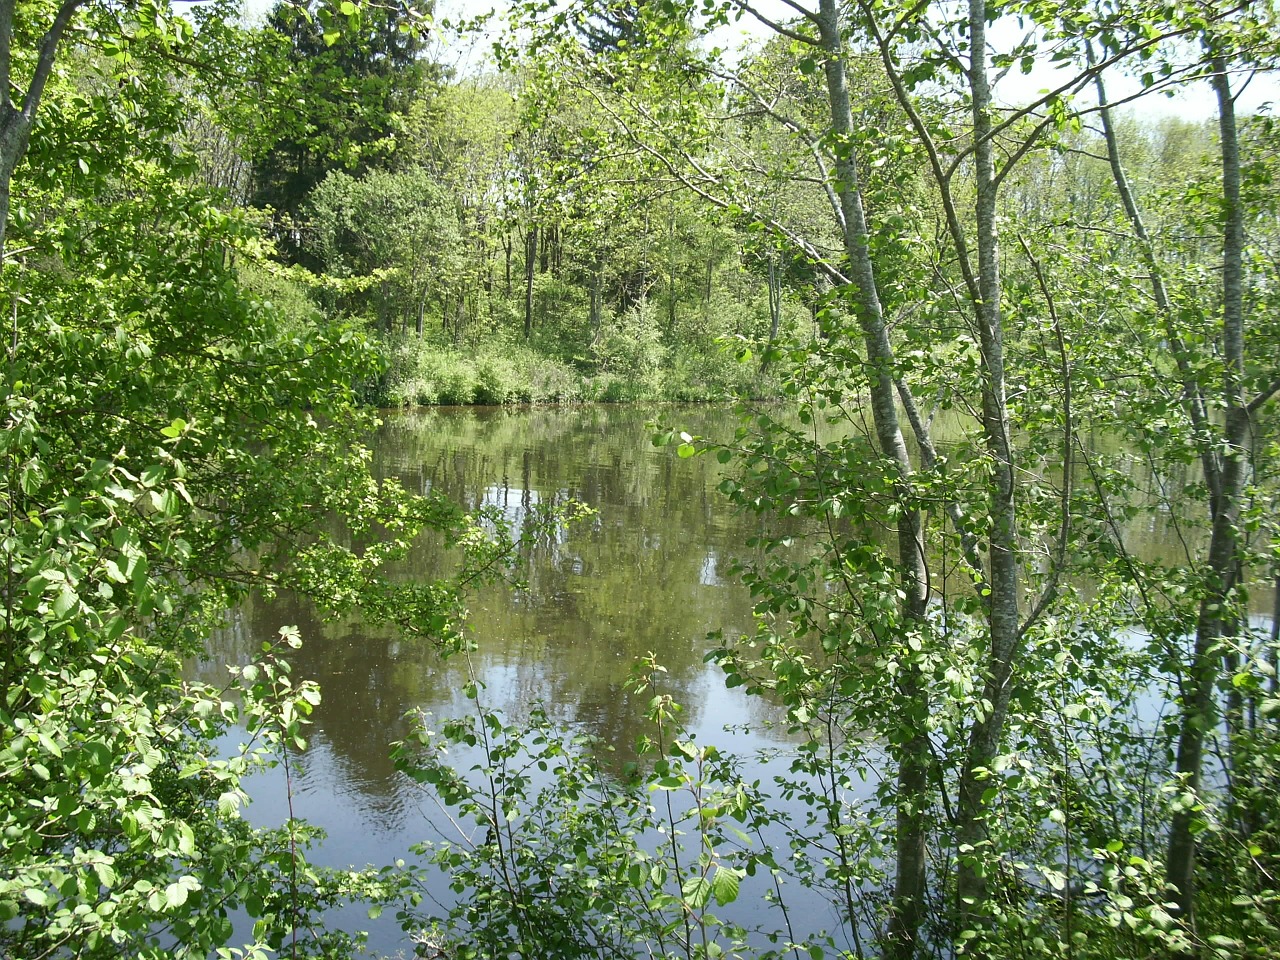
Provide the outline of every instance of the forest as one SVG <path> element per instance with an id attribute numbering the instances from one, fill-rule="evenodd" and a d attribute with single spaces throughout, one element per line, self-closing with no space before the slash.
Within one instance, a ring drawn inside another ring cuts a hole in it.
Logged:
<path id="1" fill-rule="evenodd" d="M 1280 66 L 1280 14 L 1274 2 L 1218 0 L 531 0 L 446 14 L 426 0 L 290 0 L 248 12 L 233 0 L 0 0 L 0 315 L 5 323 L 0 681 L 0 957 L 359 957 L 364 935 L 330 919 L 342 903 L 396 916 L 409 953 L 431 957 L 1235 958 L 1280 956 L 1280 542 L 1276 539 L 1280 344 L 1280 131 L 1266 97 Z M 545 715 L 510 724 L 465 686 L 475 712 L 384 745 L 399 771 L 473 829 L 472 842 L 418 847 L 393 863 L 334 870 L 307 859 L 319 833 L 296 816 L 264 829 L 243 816 L 246 778 L 266 769 L 292 776 L 323 689 L 290 669 L 303 635 L 285 624 L 216 684 L 185 670 L 239 604 L 287 590 L 331 617 L 351 617 L 456 658 L 486 641 L 466 629 L 466 604 L 589 511 L 562 501 L 513 522 L 377 474 L 366 441 L 390 407 L 646 401 L 736 402 L 734 437 L 690 434 L 675 406 L 648 433 L 671 457 L 723 463 L 722 509 L 753 516 L 758 533 L 732 570 L 754 599 L 753 628 L 713 638 L 724 684 L 783 707 L 795 749 L 771 783 L 687 731 L 655 657 L 633 667 L 649 730 L 622 770 Z M 405 579 L 393 565 L 427 538 L 455 555 L 437 579 Z M 794 888 L 822 899 L 833 922 L 809 929 L 787 905 Z M 1177 556 L 1144 553 L 1143 529 L 1172 524 Z M 1188 90 L 1210 103 L 1205 114 L 1150 107 Z M 435 870 L 450 878 L 449 904 L 423 894 Z"/>

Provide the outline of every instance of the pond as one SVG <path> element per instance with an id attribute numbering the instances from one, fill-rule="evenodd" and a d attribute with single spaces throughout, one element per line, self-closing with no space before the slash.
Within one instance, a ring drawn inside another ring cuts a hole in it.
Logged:
<path id="1" fill-rule="evenodd" d="M 286 595 L 269 603 L 253 599 L 233 614 L 230 627 L 211 639 L 208 659 L 197 667 L 201 679 L 222 680 L 229 664 L 244 663 L 282 624 L 298 625 L 305 644 L 293 657 L 294 677 L 318 680 L 324 698 L 313 714 L 308 749 L 293 777 L 293 813 L 329 832 L 317 861 L 337 865 L 393 862 L 414 843 L 438 836 L 421 788 L 393 770 L 387 744 L 407 733 L 406 712 L 421 708 L 441 717 L 466 715 L 469 705 L 461 693 L 470 669 L 483 683 L 483 702 L 517 720 L 538 703 L 555 719 L 602 738 L 625 757 L 642 731 L 643 703 L 624 688 L 633 662 L 652 651 L 667 669 L 668 692 L 686 706 L 685 720 L 701 739 L 726 744 L 725 724 L 738 728 L 733 746 L 746 750 L 786 739 L 770 727 L 782 714 L 765 701 L 724 687 L 719 669 L 704 662 L 710 630 L 747 631 L 751 621 L 749 596 L 727 574 L 727 565 L 752 533 L 753 519 L 734 515 L 716 489 L 722 469 L 710 456 L 683 460 L 651 445 L 645 423 L 660 415 L 702 435 L 730 437 L 735 423 L 727 408 L 660 409 L 598 406 L 528 410 L 452 408 L 388 417 L 372 442 L 376 470 L 417 492 L 441 491 L 468 508 L 493 505 L 516 522 L 533 503 L 576 498 L 596 514 L 571 526 L 525 570 L 526 590 L 499 583 L 469 596 L 469 630 L 478 644 L 469 664 L 351 622 L 321 623 L 310 606 Z M 276 825 L 289 817 L 283 771 L 251 781 L 250 820 Z M 393 923 L 371 924 L 358 914 L 347 922 L 372 931 L 371 947 L 391 951 L 403 947 Z M 436 573 L 438 559 L 425 550 L 412 554 L 405 575 Z"/>
<path id="2" fill-rule="evenodd" d="M 643 701 L 624 685 L 634 661 L 652 651 L 667 669 L 667 691 L 686 707 L 685 721 L 698 738 L 743 753 L 787 742 L 781 709 L 725 686 L 720 669 L 705 663 L 709 631 L 747 632 L 751 625 L 751 598 L 727 572 L 732 557 L 743 552 L 757 520 L 734 512 L 716 490 L 723 469 L 710 457 L 683 459 L 651 445 L 646 424 L 657 416 L 699 435 L 729 439 L 737 422 L 727 408 L 656 409 L 593 406 L 537 409 L 448 408 L 388 417 L 372 441 L 375 469 L 417 492 L 442 492 L 468 508 L 495 507 L 516 523 L 534 504 L 575 499 L 596 511 L 533 553 L 524 589 L 505 583 L 483 588 L 468 599 L 475 654 L 446 662 L 432 649 L 351 622 L 321 623 L 309 606 L 289 597 L 246 603 L 210 642 L 208 659 L 195 668 L 201 679 L 221 681 L 228 665 L 246 662 L 281 625 L 297 624 L 305 644 L 293 657 L 295 677 L 318 681 L 324 696 L 309 732 L 309 747 L 292 776 L 292 813 L 329 832 L 314 860 L 337 866 L 391 863 L 419 841 L 441 838 L 441 816 L 421 788 L 394 770 L 387 745 L 409 732 L 404 714 L 417 708 L 445 718 L 471 712 L 462 690 L 470 674 L 482 681 L 482 702 L 517 721 L 541 703 L 553 719 L 606 741 L 625 758 L 642 732 Z M 288 819 L 290 799 L 282 769 L 249 781 L 251 821 L 274 825 Z M 390 916 L 372 924 L 356 909 L 334 918 L 335 923 L 371 931 L 371 947 L 384 952 L 410 951 Z M 1178 532 L 1158 510 L 1148 514 L 1137 537 L 1145 553 L 1158 553 Z M 434 576 L 441 561 L 424 548 L 411 555 L 403 575 Z M 815 924 L 829 927 L 833 918 L 815 917 Z M 1264 609 L 1271 598 L 1254 597 Z"/>

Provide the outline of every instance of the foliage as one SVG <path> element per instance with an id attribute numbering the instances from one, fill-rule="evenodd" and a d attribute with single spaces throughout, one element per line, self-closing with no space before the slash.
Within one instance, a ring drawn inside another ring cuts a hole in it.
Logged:
<path id="1" fill-rule="evenodd" d="M 374 317 L 376 329 L 389 331 L 398 319 L 405 330 L 413 321 L 420 336 L 429 298 L 440 298 L 456 284 L 453 275 L 459 266 L 458 228 L 453 207 L 431 176 L 420 166 L 397 172 L 373 170 L 358 178 L 333 170 L 309 195 L 302 246 L 329 279 L 357 281 L 341 285 L 337 294 L 327 297 L 333 311 Z"/>
<path id="2" fill-rule="evenodd" d="M 220 206 L 222 196 L 188 180 L 193 165 L 174 149 L 183 91 L 146 58 L 193 41 L 188 22 L 148 5 L 87 9 L 85 22 L 65 3 L 66 23 L 101 46 L 59 52 L 56 32 L 46 36 L 50 64 L 61 53 L 92 69 L 57 73 L 42 94 L 25 166 L 17 167 L 1 264 L 8 332 L 4 361 L 3 504 L 0 509 L 5 570 L 0 677 L 0 950 L 6 956 L 265 956 L 268 950 L 329 957 L 347 955 L 360 938 L 323 926 L 328 907 L 352 899 L 385 899 L 394 887 L 371 873 L 316 870 L 305 857 L 316 832 L 292 818 L 278 829 L 254 830 L 240 815 L 246 774 L 277 767 L 286 779 L 319 690 L 290 678 L 288 653 L 300 640 L 288 626 L 216 687 L 184 680 L 183 664 L 249 589 L 298 588 L 332 611 L 357 608 L 427 642 L 448 642 L 460 613 L 453 583 L 393 584 L 381 571 L 425 528 L 463 549 L 462 579 L 480 580 L 500 565 L 509 547 L 501 528 L 481 527 L 444 502 L 407 496 L 396 484 L 375 482 L 362 441 L 372 422 L 356 409 L 350 386 L 376 358 L 360 334 L 322 321 L 293 284 L 259 265 L 270 253 L 254 220 Z M 28 67 L 35 19 L 11 35 L 12 4 L 5 7 L 5 68 Z M 21 123 L 5 112 L 5 161 L 23 157 L 26 143 L 6 139 Z M 316 531 L 318 517 L 343 516 L 341 535 Z M 347 544 L 376 530 L 380 543 L 357 554 Z M 239 727 L 246 745 L 228 752 L 223 738 Z M 236 915 L 254 922 L 234 949 Z"/>
<path id="3" fill-rule="evenodd" d="M 427 920 L 410 908 L 401 920 L 423 942 L 442 940 L 459 957 L 483 957 L 503 953 L 563 957 L 655 956 L 710 957 L 741 954 L 751 937 L 777 945 L 753 952 L 760 957 L 781 956 L 798 948 L 779 939 L 787 911 L 768 884 L 775 858 L 761 837 L 769 822 L 753 786 L 743 782 L 733 763 L 711 746 L 697 744 L 680 726 L 681 707 L 659 686 L 663 669 L 650 658 L 636 666 L 630 684 L 650 702 L 646 715 L 653 733 L 642 742 L 639 760 L 610 771 L 607 745 L 560 733 L 540 710 L 517 726 L 478 706 L 475 716 L 434 726 L 422 717 L 414 737 L 396 747 L 396 766 L 440 799 L 459 831 L 458 839 L 424 844 L 416 851 L 447 876 L 454 891 L 464 896 L 445 918 Z M 742 895 L 744 885 L 768 893 L 751 928 L 725 919 L 719 913 Z M 476 756 L 476 762 L 465 772 L 450 751 Z M 482 694 L 473 684 L 468 693 L 478 704 Z M 810 956 L 822 953 L 815 940 Z"/>
<path id="4" fill-rule="evenodd" d="M 255 204 L 296 216 L 312 189 L 332 170 L 360 173 L 394 163 L 397 137 L 411 100 L 427 79 L 428 66 L 422 57 L 421 21 L 430 13 L 430 6 L 411 2 L 342 6 L 335 12 L 324 3 L 278 3 L 270 13 L 264 37 L 271 40 L 278 68 L 274 83 L 294 106 L 292 115 L 279 118 L 283 126 L 255 152 Z"/>
<path id="5" fill-rule="evenodd" d="M 451 872 L 463 900 L 432 931 L 465 953 L 720 955 L 848 948 L 905 960 L 921 955 L 1265 954 L 1277 931 L 1275 653 L 1249 630 L 1249 585 L 1275 579 L 1276 127 L 1269 116 L 1236 117 L 1237 73 L 1275 68 L 1280 42 L 1270 5 L 993 2 L 902 8 L 871 1 L 788 6 L 790 22 L 742 3 L 523 3 L 497 53 L 507 75 L 452 81 L 426 58 L 415 4 L 280 5 L 264 30 L 240 32 L 220 4 L 188 20 L 155 3 L 0 3 L 0 262 L 6 318 L 3 659 L 0 663 L 0 948 L 15 955 L 227 955 L 235 910 L 254 918 L 253 949 L 335 955 L 353 944 L 314 918 L 345 897 L 391 901 L 415 877 L 317 872 L 305 863 L 306 827 L 254 832 L 236 815 L 245 773 L 277 763 L 285 776 L 317 692 L 288 678 L 287 628 L 218 690 L 182 680 L 181 662 L 249 589 L 295 588 L 337 615 L 356 611 L 420 641 L 459 645 L 457 582 L 399 583 L 383 570 L 427 530 L 463 551 L 460 584 L 482 583 L 511 556 L 509 528 L 371 479 L 357 402 L 497 404 L 781 391 L 800 422 L 747 409 L 730 442 L 660 431 L 681 457 L 710 452 L 734 467 L 724 495 L 760 520 L 759 553 L 736 568 L 757 599 L 755 631 L 720 640 L 727 681 L 783 704 L 799 746 L 771 788 L 802 803 L 803 815 L 784 819 L 728 759 L 688 738 L 649 661 L 634 682 L 651 696 L 645 766 L 609 773 L 590 744 L 567 742 L 540 716 L 524 732 L 490 714 L 419 733 L 398 758 L 469 825 L 459 844 L 422 851 Z M 1114 116 L 1105 85 L 1122 70 L 1147 89 L 1207 81 L 1221 113 L 1215 128 L 1169 122 L 1153 131 Z M 788 880 L 828 896 L 841 929 L 793 932 L 784 900 L 754 930 L 720 915 L 747 882 Z M 1011 109 L 992 99 L 996 78 L 1049 58 L 1075 78 Z M 1177 560 L 1143 557 L 1133 521 L 1162 522 L 1176 499 L 1194 503 Z M 710 32 L 748 14 L 774 38 L 734 59 L 710 48 Z M 312 269 L 281 270 L 258 218 L 225 207 L 245 192 L 243 161 L 287 255 Z M 443 763 L 445 745 L 482 752 L 469 780 Z M 228 758 L 215 745 L 237 723 L 254 742 Z M 888 769 L 870 796 L 854 799 L 854 780 Z M 1167 717 L 1145 715 L 1147 697 L 1170 704 Z"/>
<path id="6" fill-rule="evenodd" d="M 800 428 L 754 412 L 732 444 L 680 437 L 680 456 L 712 451 L 739 468 L 725 493 L 763 518 L 762 559 L 741 569 L 758 600 L 759 630 L 722 648 L 729 683 L 783 699 L 804 741 L 789 788 L 814 813 L 796 836 L 796 873 L 816 849 L 850 939 L 866 934 L 886 956 L 910 958 L 927 950 L 1001 956 L 1030 947 L 1039 954 L 1234 948 L 1239 914 L 1195 917 L 1196 849 L 1248 789 L 1233 776 L 1218 790 L 1204 744 L 1223 717 L 1233 757 L 1247 758 L 1265 724 L 1244 721 L 1245 695 L 1267 672 L 1246 632 L 1245 570 L 1270 564 L 1248 505 L 1270 503 L 1271 467 L 1247 443 L 1269 443 L 1277 378 L 1265 307 L 1272 284 L 1259 145 L 1235 158 L 1251 127 L 1231 119 L 1230 65 L 1274 62 L 1275 23 L 1220 8 L 1060 12 L 1023 4 L 901 10 L 823 2 L 783 24 L 745 3 L 704 10 L 714 27 L 734 9 L 754 15 L 783 38 L 743 64 L 728 63 L 685 42 L 700 26 L 690 6 L 649 5 L 637 14 L 648 42 L 584 52 L 562 27 L 590 30 L 594 4 L 579 14 L 529 2 L 521 14 L 552 123 L 585 99 L 596 115 L 567 125 L 589 158 L 596 143 L 621 141 L 610 157 L 656 166 L 643 180 L 674 182 L 758 232 L 751 253 L 775 281 L 797 254 L 814 285 L 816 338 L 768 354 L 789 364 L 783 389 L 800 413 Z M 1096 51 L 1156 86 L 1183 69 L 1213 78 L 1222 114 L 1214 142 L 1192 148 L 1214 164 L 1180 204 L 1164 203 L 1154 239 L 1136 213 L 1122 170 L 1143 148 L 1117 148 Z M 1168 502 L 1171 488 L 1202 499 L 1205 539 L 1188 538 L 1184 565 L 1142 562 L 1123 522 Z M 1032 69 L 1040 30 L 1078 79 L 1024 107 L 1001 109 L 991 100 L 993 77 L 1013 65 Z M 973 63 L 967 43 L 987 51 L 987 24 L 1007 14 L 1037 26 L 1022 43 Z M 843 778 L 891 766 L 865 822 L 839 793 Z M 1096 82 L 1106 142 L 1086 136 L 1064 93 Z M 644 336 L 622 323 L 623 342 L 592 341 L 602 360 L 644 371 Z M 1083 438 L 1133 430 L 1144 472 Z M 1158 725 L 1121 707 L 1168 689 L 1174 718 Z M 1206 54 L 1191 68 L 1178 67 L 1170 37 L 1195 33 Z M 1070 166 L 1063 193 L 1046 192 L 1036 171 Z M 1267 892 L 1240 900 L 1265 932 Z M 578 173 L 560 161 L 561 183 L 571 192 Z M 740 107 L 730 122 L 716 114 L 726 101 Z M 606 329 L 592 292 L 592 329 Z"/>

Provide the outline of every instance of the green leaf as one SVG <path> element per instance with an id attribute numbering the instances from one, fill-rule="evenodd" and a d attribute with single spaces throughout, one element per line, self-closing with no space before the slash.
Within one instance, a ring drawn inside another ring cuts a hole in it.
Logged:
<path id="1" fill-rule="evenodd" d="M 173 420 L 170 425 L 161 429 L 160 433 L 167 438 L 171 439 L 175 439 L 181 435 L 187 428 L 187 422 L 179 418 Z"/>
<path id="2" fill-rule="evenodd" d="M 712 888 L 711 884 L 704 876 L 697 875 L 687 878 L 682 886 L 681 891 L 687 907 L 692 910 L 700 910 L 704 908 L 710 899 Z"/>
<path id="3" fill-rule="evenodd" d="M 189 893 L 189 884 L 182 881 L 189 881 L 190 878 L 183 877 L 178 881 L 170 884 L 166 887 L 164 895 L 165 903 L 167 908 L 174 908 L 179 907 L 186 903 Z"/>
<path id="4" fill-rule="evenodd" d="M 722 907 L 727 905 L 738 898 L 740 878 L 738 871 L 722 866 L 717 867 L 711 882 L 712 892 L 717 904 Z"/>
<path id="5" fill-rule="evenodd" d="M 55 600 L 53 606 L 53 612 L 56 617 L 61 618 L 66 617 L 72 610 L 76 608 L 79 602 L 79 598 L 75 591 L 69 586 L 64 586 Z"/>
<path id="6" fill-rule="evenodd" d="M 46 890 L 36 887 L 31 887 L 23 891 L 23 896 L 30 902 L 38 907 L 44 907 L 48 906 L 50 902 L 50 898 Z"/>

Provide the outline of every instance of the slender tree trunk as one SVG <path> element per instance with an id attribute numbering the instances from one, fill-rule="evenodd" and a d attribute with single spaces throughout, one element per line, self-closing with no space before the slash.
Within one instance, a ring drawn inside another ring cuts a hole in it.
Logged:
<path id="1" fill-rule="evenodd" d="M 502 240 L 502 244 L 504 252 L 504 294 L 507 299 L 511 298 L 512 294 L 512 263 L 513 245 L 509 233 L 504 233 Z"/>
<path id="2" fill-rule="evenodd" d="M 12 73 L 12 43 L 17 0 L 0 0 L 0 265 L 3 264 L 13 174 L 26 153 L 33 123 L 54 65 L 61 40 L 83 0 L 65 0 L 59 5 L 53 21 L 41 39 L 35 65 L 26 91 L 17 104 L 12 100 L 18 80 Z"/>
<path id="3" fill-rule="evenodd" d="M 781 307 L 781 285 L 776 257 L 770 257 L 768 264 L 767 283 L 770 318 L 770 329 L 767 346 L 761 364 L 761 372 L 767 372 L 772 358 L 772 348 L 776 341 L 780 327 Z"/>
<path id="4" fill-rule="evenodd" d="M 0 264 L 3 266 L 8 217 L 10 209 L 11 185 L 12 177 L 17 165 L 26 151 L 31 124 L 25 122 L 21 114 L 7 105 L 0 108 L 4 114 L 0 121 Z"/>
<path id="5" fill-rule="evenodd" d="M 601 266 L 597 264 L 592 271 L 589 283 L 589 321 L 591 332 L 591 341 L 593 345 L 597 343 L 601 334 L 602 316 L 601 294 L 602 276 Z"/>
<path id="6" fill-rule="evenodd" d="M 1183 395 L 1182 402 L 1197 436 L 1204 438 L 1211 429 L 1202 386 L 1197 380 L 1192 365 L 1192 355 L 1176 328 L 1162 269 L 1123 164 L 1104 82 L 1100 74 L 1094 81 L 1101 107 L 1100 116 L 1110 166 L 1116 188 L 1139 245 L 1139 250 L 1149 271 L 1152 296 L 1158 311 L 1178 369 Z M 1221 484 L 1221 464 L 1214 444 L 1201 441 L 1199 453 L 1205 481 L 1211 493 L 1210 515 L 1217 513 Z M 1087 44 L 1086 49 L 1090 65 L 1094 62 L 1093 47 Z"/>
<path id="7" fill-rule="evenodd" d="M 1273 601 L 1272 620 L 1270 634 L 1270 648 L 1268 654 L 1268 661 L 1271 667 L 1271 673 L 1269 685 L 1270 693 L 1274 696 L 1280 693 L 1280 573 L 1276 574 L 1273 584 Z"/>
<path id="8" fill-rule="evenodd" d="M 531 338 L 533 326 L 533 311 L 535 264 L 539 232 L 536 224 L 531 224 L 526 235 L 525 269 L 524 339 L 528 342 Z"/>
<path id="9" fill-rule="evenodd" d="M 974 305 L 982 358 L 982 420 L 984 442 L 992 470 L 988 508 L 990 518 L 987 615 L 989 640 L 985 669 L 983 699 L 992 706 L 973 724 L 958 788 L 958 840 L 961 846 L 957 875 L 957 892 L 962 929 L 971 930 L 990 925 L 987 849 L 985 790 L 991 785 L 990 770 L 1001 745 L 1013 684 L 1013 676 L 1019 641 L 1019 557 L 1013 456 L 1006 396 L 999 238 L 996 207 L 999 186 L 995 172 L 991 93 L 986 61 L 987 0 L 969 0 L 970 83 L 974 145 L 979 298 Z"/>
<path id="10" fill-rule="evenodd" d="M 1225 58 L 1216 54 L 1212 59 L 1214 89 L 1218 100 L 1224 210 L 1221 349 L 1224 367 L 1222 404 L 1224 411 L 1220 483 L 1213 514 L 1208 555 L 1204 565 L 1206 584 L 1200 607 L 1187 681 L 1183 685 L 1176 769 L 1187 794 L 1196 795 L 1201 789 L 1206 739 L 1219 720 L 1215 689 L 1219 677 L 1222 641 L 1230 639 L 1236 573 L 1239 569 L 1239 518 L 1246 476 L 1250 414 L 1244 391 L 1243 253 L 1245 240 L 1239 148 L 1233 100 Z M 1196 811 L 1185 806 L 1176 813 L 1170 830 L 1167 876 L 1179 914 L 1193 931 L 1195 923 Z"/>
<path id="11" fill-rule="evenodd" d="M 677 320 L 677 304 L 676 281 L 677 264 L 675 240 L 675 219 L 674 200 L 669 203 L 668 218 L 668 332 L 674 332 Z"/>
<path id="12" fill-rule="evenodd" d="M 428 281 L 423 287 L 422 293 L 418 301 L 416 316 L 416 334 L 419 341 L 424 337 L 425 316 L 431 285 Z"/>
<path id="13" fill-rule="evenodd" d="M 928 577 L 925 565 L 921 515 L 911 491 L 912 461 L 900 427 L 893 375 L 894 358 L 877 289 L 857 164 L 852 150 L 839 150 L 835 166 L 844 244 L 856 290 L 855 307 L 867 356 L 873 422 L 881 454 L 895 464 L 899 563 L 904 640 L 924 629 Z M 899 674 L 898 694 L 908 722 L 890 745 L 897 759 L 896 872 L 884 955 L 895 960 L 908 960 L 915 955 L 924 911 L 926 884 L 926 818 L 928 807 L 929 744 L 923 723 L 929 712 L 925 682 L 914 667 L 906 667 Z M 844 53 L 838 0 L 820 0 L 818 23 L 833 133 L 838 143 L 852 143 L 853 123 Z"/>

